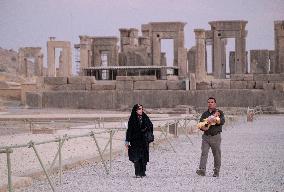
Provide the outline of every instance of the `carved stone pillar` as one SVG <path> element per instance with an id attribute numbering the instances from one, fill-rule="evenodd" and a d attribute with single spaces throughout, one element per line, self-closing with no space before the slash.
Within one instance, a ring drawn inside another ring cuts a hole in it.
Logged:
<path id="1" fill-rule="evenodd" d="M 221 58 L 222 60 L 221 53 L 221 39 L 219 37 L 219 32 L 215 30 L 213 32 L 213 47 L 212 45 L 213 53 L 213 64 L 212 68 L 213 74 L 214 77 L 219 79 L 220 77 L 221 79 Z"/>
<path id="2" fill-rule="evenodd" d="M 206 76 L 205 61 L 205 52 L 206 48 L 205 41 L 205 30 L 201 29 L 195 29 L 194 32 L 195 32 L 196 46 L 195 66 L 195 74 L 196 82 L 200 82 L 205 80 Z"/>

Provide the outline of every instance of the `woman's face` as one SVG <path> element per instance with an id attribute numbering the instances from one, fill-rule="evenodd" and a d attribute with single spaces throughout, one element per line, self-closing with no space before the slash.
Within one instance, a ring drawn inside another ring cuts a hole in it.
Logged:
<path id="1" fill-rule="evenodd" d="M 143 107 L 141 106 L 139 106 L 139 107 L 136 112 L 137 112 L 138 115 L 142 115 L 143 111 Z"/>

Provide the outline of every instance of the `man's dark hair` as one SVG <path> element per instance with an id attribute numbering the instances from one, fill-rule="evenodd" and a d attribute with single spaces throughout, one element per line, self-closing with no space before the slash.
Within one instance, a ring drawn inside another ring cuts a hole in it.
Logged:
<path id="1" fill-rule="evenodd" d="M 216 104 L 216 99 L 213 97 L 209 97 L 208 100 L 212 99 L 212 101 L 213 99 Z"/>

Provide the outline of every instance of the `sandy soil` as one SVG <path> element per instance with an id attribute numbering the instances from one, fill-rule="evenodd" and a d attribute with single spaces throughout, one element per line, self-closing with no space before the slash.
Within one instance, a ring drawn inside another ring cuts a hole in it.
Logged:
<path id="1" fill-rule="evenodd" d="M 27 144 L 31 141 L 36 142 L 40 142 L 55 139 L 59 137 L 63 138 L 64 135 L 73 136 L 87 134 L 93 130 L 102 151 L 105 147 L 110 137 L 109 128 L 116 129 L 113 139 L 112 147 L 115 154 L 119 153 L 123 153 L 124 147 L 124 142 L 126 127 L 125 123 L 130 113 L 126 113 L 115 111 L 105 111 L 83 110 L 69 110 L 47 109 L 45 110 L 29 110 L 29 114 L 24 110 L 16 110 L 18 113 L 10 112 L 2 113 L 0 119 L 7 119 L 4 121 L 0 121 L 0 147 L 6 146 Z M 22 147 L 24 148 L 14 149 L 11 155 L 12 173 L 14 185 L 23 185 L 31 183 L 30 176 L 34 176 L 44 172 L 43 171 L 33 149 L 28 147 Z M 69 168 L 87 161 L 99 160 L 99 153 L 93 138 L 89 136 L 79 138 L 66 140 L 62 148 L 63 160 L 63 164 L 64 168 Z M 58 142 L 54 142 L 49 144 L 37 145 L 36 148 L 46 168 L 49 168 L 58 149 Z M 0 192 L 7 182 L 6 154 L 0 154 Z M 92 117 L 101 117 L 108 122 L 101 124 L 95 123 L 89 120 L 79 123 L 81 121 L 69 122 L 54 121 L 51 119 L 62 118 L 78 118 L 82 119 Z M 48 129 L 54 131 L 50 134 L 43 133 L 39 134 L 32 134 L 30 124 L 21 120 L 26 118 L 35 120 L 32 126 L 32 130 Z M 151 114 L 155 127 L 164 124 L 164 121 L 154 121 L 155 118 L 168 117 L 168 115 L 162 114 Z M 112 119 L 122 118 L 124 121 L 117 121 L 113 122 Z M 38 119 L 46 119 L 44 123 L 35 121 Z M 109 147 L 105 150 L 105 154 L 109 154 Z M 57 160 L 55 166 L 59 166 Z M 160 136 L 160 132 L 155 134 Z M 15 121 L 7 121 L 12 119 Z"/>
<path id="2" fill-rule="evenodd" d="M 150 162 L 147 167 L 147 177 L 143 178 L 133 178 L 134 174 L 133 164 L 127 160 L 127 156 L 122 155 L 114 160 L 111 174 L 107 176 L 101 164 L 96 163 L 77 169 L 65 172 L 63 176 L 63 184 L 59 185 L 57 175 L 52 178 L 56 185 L 56 190 L 64 192 L 69 191 L 119 191 L 123 192 L 128 191 L 162 191 L 166 192 L 175 191 L 284 191 L 284 161 L 283 157 L 284 151 L 284 131 L 283 126 L 284 120 L 283 115 L 264 115 L 258 117 L 255 121 L 247 123 L 244 118 L 232 125 L 226 127 L 222 134 L 222 166 L 219 179 L 212 177 L 213 161 L 211 152 L 209 155 L 207 173 L 205 177 L 198 176 L 195 172 L 198 166 L 201 151 L 200 147 L 201 143 L 201 135 L 197 135 L 191 136 L 193 146 L 186 137 L 182 136 L 172 141 L 177 153 L 173 152 L 169 144 L 160 145 L 154 149 L 152 148 L 150 155 Z M 31 187 L 20 190 L 29 192 L 38 191 L 51 191 L 46 180 L 34 182 Z"/>

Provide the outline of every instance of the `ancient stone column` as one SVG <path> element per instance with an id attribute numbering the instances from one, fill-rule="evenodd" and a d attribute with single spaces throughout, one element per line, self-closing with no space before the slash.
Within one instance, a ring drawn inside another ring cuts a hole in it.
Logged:
<path id="1" fill-rule="evenodd" d="M 27 58 L 24 58 L 24 63 L 22 68 L 23 72 L 22 74 L 26 77 L 28 77 L 28 62 Z"/>
<path id="2" fill-rule="evenodd" d="M 178 50 L 183 50 L 179 48 L 184 48 L 184 32 L 180 30 L 180 31 L 177 32 L 173 42 L 174 46 L 174 57 L 173 66 L 178 66 L 181 64 L 178 62 L 179 60 L 182 61 L 182 59 L 181 58 L 177 58 L 179 57 L 178 52 Z"/>
<path id="3" fill-rule="evenodd" d="M 234 51 L 230 51 L 229 54 L 229 60 L 230 74 L 235 74 L 235 52 Z"/>
<path id="4" fill-rule="evenodd" d="M 71 76 L 72 72 L 71 65 L 69 64 L 73 62 L 70 61 L 71 57 L 71 50 L 69 46 L 67 46 L 61 51 L 60 56 L 59 62 L 60 60 L 59 69 L 59 76 L 61 76 L 66 77 Z"/>
<path id="5" fill-rule="evenodd" d="M 213 53 L 213 64 L 212 68 L 213 76 L 218 79 L 221 78 L 221 58 L 222 60 L 221 53 L 221 40 L 219 36 L 219 32 L 215 30 L 213 32 L 213 47 L 212 45 Z"/>
<path id="6" fill-rule="evenodd" d="M 184 33 L 183 29 L 184 25 L 186 24 L 183 24 L 181 25 L 182 29 L 181 28 L 178 32 L 177 41 L 178 46 L 177 65 L 179 68 L 179 76 L 186 76 L 188 72 L 187 69 L 187 50 L 184 46 Z"/>
<path id="7" fill-rule="evenodd" d="M 153 65 L 156 66 L 160 66 L 160 62 L 161 64 L 160 60 L 161 50 L 159 34 L 154 34 L 152 39 L 153 41 L 153 51 L 152 49 L 153 53 Z"/>
<path id="8" fill-rule="evenodd" d="M 206 74 L 210 73 L 208 71 L 208 60 L 211 60 L 211 64 L 213 67 L 213 52 L 212 54 L 213 47 L 213 39 L 207 38 L 206 36 L 205 43 L 205 68 Z M 208 59 L 209 55 L 208 57 L 207 47 L 209 50 L 211 47 L 211 55 L 212 53 L 211 57 L 209 58 Z"/>
<path id="9" fill-rule="evenodd" d="M 80 66 L 81 68 L 85 68 L 88 67 L 89 62 L 88 64 L 88 62 L 89 58 L 87 46 L 88 45 L 80 44 Z"/>
<path id="10" fill-rule="evenodd" d="M 43 76 L 43 54 L 39 54 L 38 56 L 37 54 L 37 57 L 35 61 L 35 75 L 38 76 Z"/>
<path id="11" fill-rule="evenodd" d="M 47 73 L 48 77 L 56 77 L 55 59 L 55 50 L 53 46 L 52 46 L 50 41 L 48 41 L 47 44 Z"/>
<path id="12" fill-rule="evenodd" d="M 72 43 L 68 42 L 66 47 L 67 48 L 63 50 L 64 55 L 66 63 L 65 61 L 64 65 L 63 70 L 63 75 L 66 77 L 68 77 L 72 75 L 72 55 L 71 44 Z"/>
<path id="13" fill-rule="evenodd" d="M 223 39 L 221 39 L 221 71 L 220 78 L 225 79 L 226 77 L 226 51 L 227 39 L 225 38 Z"/>
<path id="14" fill-rule="evenodd" d="M 284 20 L 280 20 L 282 21 L 274 21 L 274 25 L 275 41 L 275 57 L 276 61 L 275 66 L 275 73 L 284 73 Z"/>
<path id="15" fill-rule="evenodd" d="M 64 51 L 62 51 L 64 50 L 60 51 L 59 58 L 59 65 L 57 70 L 56 68 L 56 76 L 63 77 L 64 75 L 64 71 L 63 73 L 64 69 L 64 63 L 66 62 L 65 60 L 65 56 L 63 54 Z"/>
<path id="16" fill-rule="evenodd" d="M 185 48 L 182 47 L 178 48 L 178 58 L 179 74 L 177 75 L 184 77 L 187 75 L 187 67 L 186 63 L 187 57 L 187 49 Z"/>
<path id="17" fill-rule="evenodd" d="M 196 57 L 196 46 L 193 46 L 193 47 L 189 49 L 187 53 L 188 65 L 188 73 L 195 73 L 196 69 L 196 61 L 195 63 Z"/>
<path id="18" fill-rule="evenodd" d="M 206 76 L 205 59 L 206 59 L 205 54 L 206 49 L 205 40 L 205 30 L 201 29 L 195 29 L 194 32 L 195 32 L 196 46 L 195 64 L 195 74 L 196 82 L 200 82 L 205 80 Z"/>
<path id="19" fill-rule="evenodd" d="M 246 71 L 246 47 L 245 30 L 240 30 L 239 33 L 238 37 L 236 37 L 235 42 L 235 73 L 238 74 L 244 74 Z"/>
<path id="20" fill-rule="evenodd" d="M 87 37 L 85 36 L 79 36 L 80 38 L 80 68 L 83 69 L 81 68 L 86 68 L 90 66 L 91 60 L 90 54 L 91 56 L 90 45 L 88 43 Z"/>

